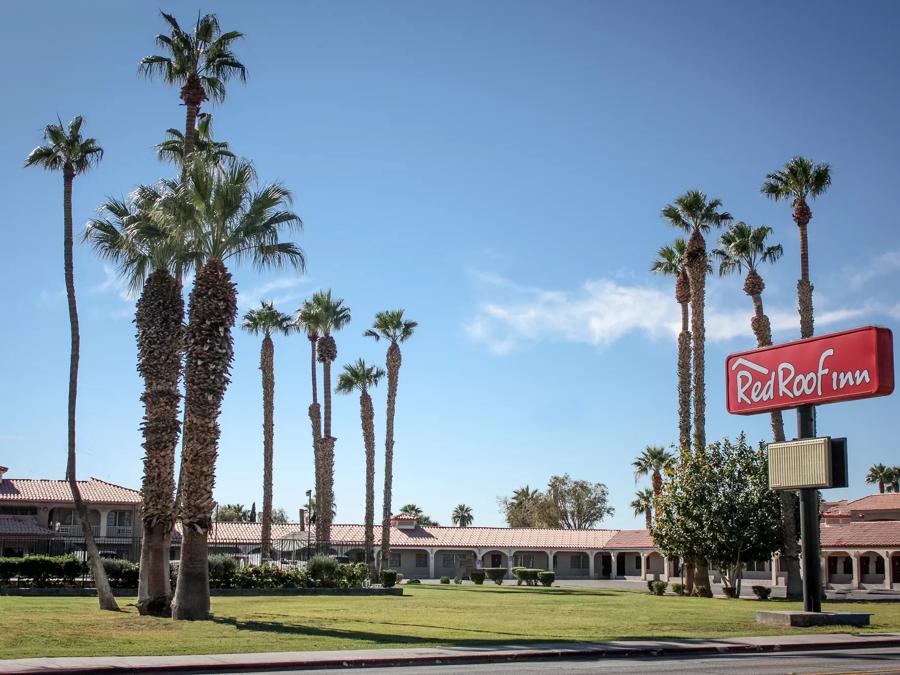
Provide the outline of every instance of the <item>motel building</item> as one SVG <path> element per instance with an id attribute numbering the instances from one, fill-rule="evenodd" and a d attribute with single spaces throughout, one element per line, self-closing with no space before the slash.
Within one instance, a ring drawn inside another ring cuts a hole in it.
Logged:
<path id="1" fill-rule="evenodd" d="M 591 529 L 582 530 L 491 527 L 418 527 L 414 517 L 398 515 L 391 520 L 391 566 L 409 578 L 429 579 L 443 576 L 454 577 L 475 568 L 520 566 L 553 570 L 559 579 L 678 580 L 682 573 L 678 559 L 667 559 L 656 549 L 647 530 Z M 900 589 L 900 493 L 874 494 L 857 500 L 826 503 L 821 519 L 822 579 L 832 589 Z M 74 516 L 72 495 L 65 480 L 18 479 L 5 477 L 7 469 L 0 466 L 0 557 L 83 551 L 83 539 Z M 79 481 L 98 546 L 104 556 L 139 560 L 140 547 L 140 491 L 93 478 Z M 260 562 L 260 523 L 216 523 L 209 535 L 210 552 L 232 555 L 242 563 Z M 315 540 L 301 509 L 299 523 L 272 524 L 272 555 L 276 562 L 289 563 L 298 559 Z M 355 562 L 363 559 L 364 526 L 356 524 L 334 524 L 330 552 Z M 747 562 L 744 578 L 778 586 L 784 585 L 786 573 L 777 554 L 772 560 Z M 180 530 L 173 535 L 172 559 L 179 557 Z M 382 528 L 375 526 L 376 556 Z"/>

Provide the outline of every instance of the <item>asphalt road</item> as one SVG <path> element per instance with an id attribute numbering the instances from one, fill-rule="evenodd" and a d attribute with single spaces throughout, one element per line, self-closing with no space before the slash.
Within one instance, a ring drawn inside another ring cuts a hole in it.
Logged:
<path id="1" fill-rule="evenodd" d="M 619 673 L 632 674 L 655 673 L 682 674 L 697 673 L 712 675 L 781 675 L 793 673 L 811 675 L 852 675 L 874 673 L 881 675 L 900 674 L 900 649 L 854 649 L 839 651 L 820 651 L 690 657 L 633 657 L 597 660 L 552 660 L 536 662 L 519 662 L 507 664 L 487 664 L 359 669 L 341 669 L 340 672 L 370 675 L 470 675 L 476 673 L 510 673 L 525 674 L 550 673 Z M 268 675 L 280 673 L 314 672 L 294 670 L 290 671 L 265 671 Z"/>

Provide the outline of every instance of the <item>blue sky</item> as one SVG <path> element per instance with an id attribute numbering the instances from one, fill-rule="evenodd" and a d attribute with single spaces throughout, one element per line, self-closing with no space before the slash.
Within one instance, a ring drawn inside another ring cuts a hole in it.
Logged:
<path id="1" fill-rule="evenodd" d="M 834 187 L 812 207 L 811 250 L 818 333 L 871 323 L 897 328 L 900 252 L 895 201 L 900 170 L 897 128 L 900 6 L 893 3 L 544 2 L 382 3 L 216 3 L 221 25 L 248 34 L 236 51 L 250 70 L 247 85 L 230 84 L 225 104 L 212 107 L 215 135 L 254 161 L 263 180 L 284 180 L 307 227 L 298 240 L 309 256 L 308 276 L 236 269 L 242 311 L 266 297 L 290 312 L 313 290 L 330 286 L 352 309 L 354 321 L 338 338 L 339 364 L 358 358 L 383 362 L 384 346 L 360 337 L 377 310 L 402 306 L 421 325 L 405 349 L 399 388 L 394 503 L 415 502 L 444 524 L 459 501 L 472 505 L 478 525 L 501 525 L 496 499 L 521 485 L 542 486 L 554 472 L 606 483 L 617 514 L 606 523 L 622 528 L 638 524 L 627 507 L 636 489 L 629 462 L 646 444 L 668 444 L 676 438 L 674 329 L 679 317 L 670 282 L 646 272 L 656 249 L 676 234 L 659 219 L 659 209 L 685 189 L 702 187 L 741 220 L 773 226 L 786 256 L 764 275 L 776 341 L 798 338 L 795 298 L 799 240 L 787 206 L 766 201 L 757 193 L 763 177 L 796 153 L 833 164 Z M 65 399 L 68 335 L 61 266 L 61 177 L 20 167 L 47 122 L 81 113 L 107 153 L 100 168 L 76 180 L 74 207 L 79 230 L 102 199 L 172 173 L 151 151 L 166 127 L 184 127 L 177 90 L 137 77 L 137 64 L 163 26 L 156 3 L 9 2 L 0 7 L 0 59 L 19 66 L 5 68 L 4 143 L 0 168 L 6 237 L 0 252 L 0 308 L 6 320 L 0 339 L 0 462 L 18 477 L 63 477 L 65 458 Z M 135 370 L 133 303 L 111 271 L 84 246 L 75 253 L 83 341 L 78 425 L 79 473 L 138 487 L 141 473 L 139 379 Z M 237 332 L 233 380 L 224 404 L 216 496 L 222 502 L 261 502 L 261 401 L 257 338 Z M 308 419 L 308 343 L 297 337 L 276 339 L 275 504 L 295 513 L 312 481 Z M 723 364 L 726 353 L 751 347 L 750 302 L 736 278 L 711 281 L 709 291 L 708 438 L 747 431 L 752 439 L 765 439 L 767 418 L 736 418 L 725 414 Z M 896 396 L 820 408 L 819 433 L 849 436 L 851 488 L 827 492 L 829 498 L 863 495 L 865 468 L 877 461 L 896 463 Z M 361 521 L 364 470 L 356 397 L 335 399 L 337 521 Z M 376 392 L 380 479 L 384 392 Z M 186 24 L 197 14 L 195 3 L 178 2 L 173 11 Z"/>

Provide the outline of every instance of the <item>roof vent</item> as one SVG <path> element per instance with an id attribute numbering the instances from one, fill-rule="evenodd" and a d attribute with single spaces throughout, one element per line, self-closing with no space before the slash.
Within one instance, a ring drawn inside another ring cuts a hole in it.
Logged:
<path id="1" fill-rule="evenodd" d="M 6 472 L 9 470 L 8 467 L 2 466 L 0 466 L 0 484 L 2 484 L 3 479 Z"/>
<path id="2" fill-rule="evenodd" d="M 417 517 L 413 515 L 402 514 L 398 514 L 391 517 L 391 526 L 400 529 L 415 529 L 417 525 Z"/>

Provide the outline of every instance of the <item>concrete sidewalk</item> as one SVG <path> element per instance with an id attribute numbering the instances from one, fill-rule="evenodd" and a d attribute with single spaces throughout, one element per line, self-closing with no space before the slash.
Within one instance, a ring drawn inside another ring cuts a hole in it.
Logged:
<path id="1" fill-rule="evenodd" d="M 0 673 L 195 672 L 211 672 L 274 669 L 317 669 L 359 667 L 531 661 L 559 658 L 588 658 L 642 656 L 662 656 L 835 649 L 900 647 L 900 633 L 858 634 L 836 634 L 790 635 L 702 640 L 643 640 L 596 643 L 546 643 L 497 645 L 488 647 L 467 647 L 384 649 L 172 656 L 94 657 L 35 658 L 0 661 Z"/>

